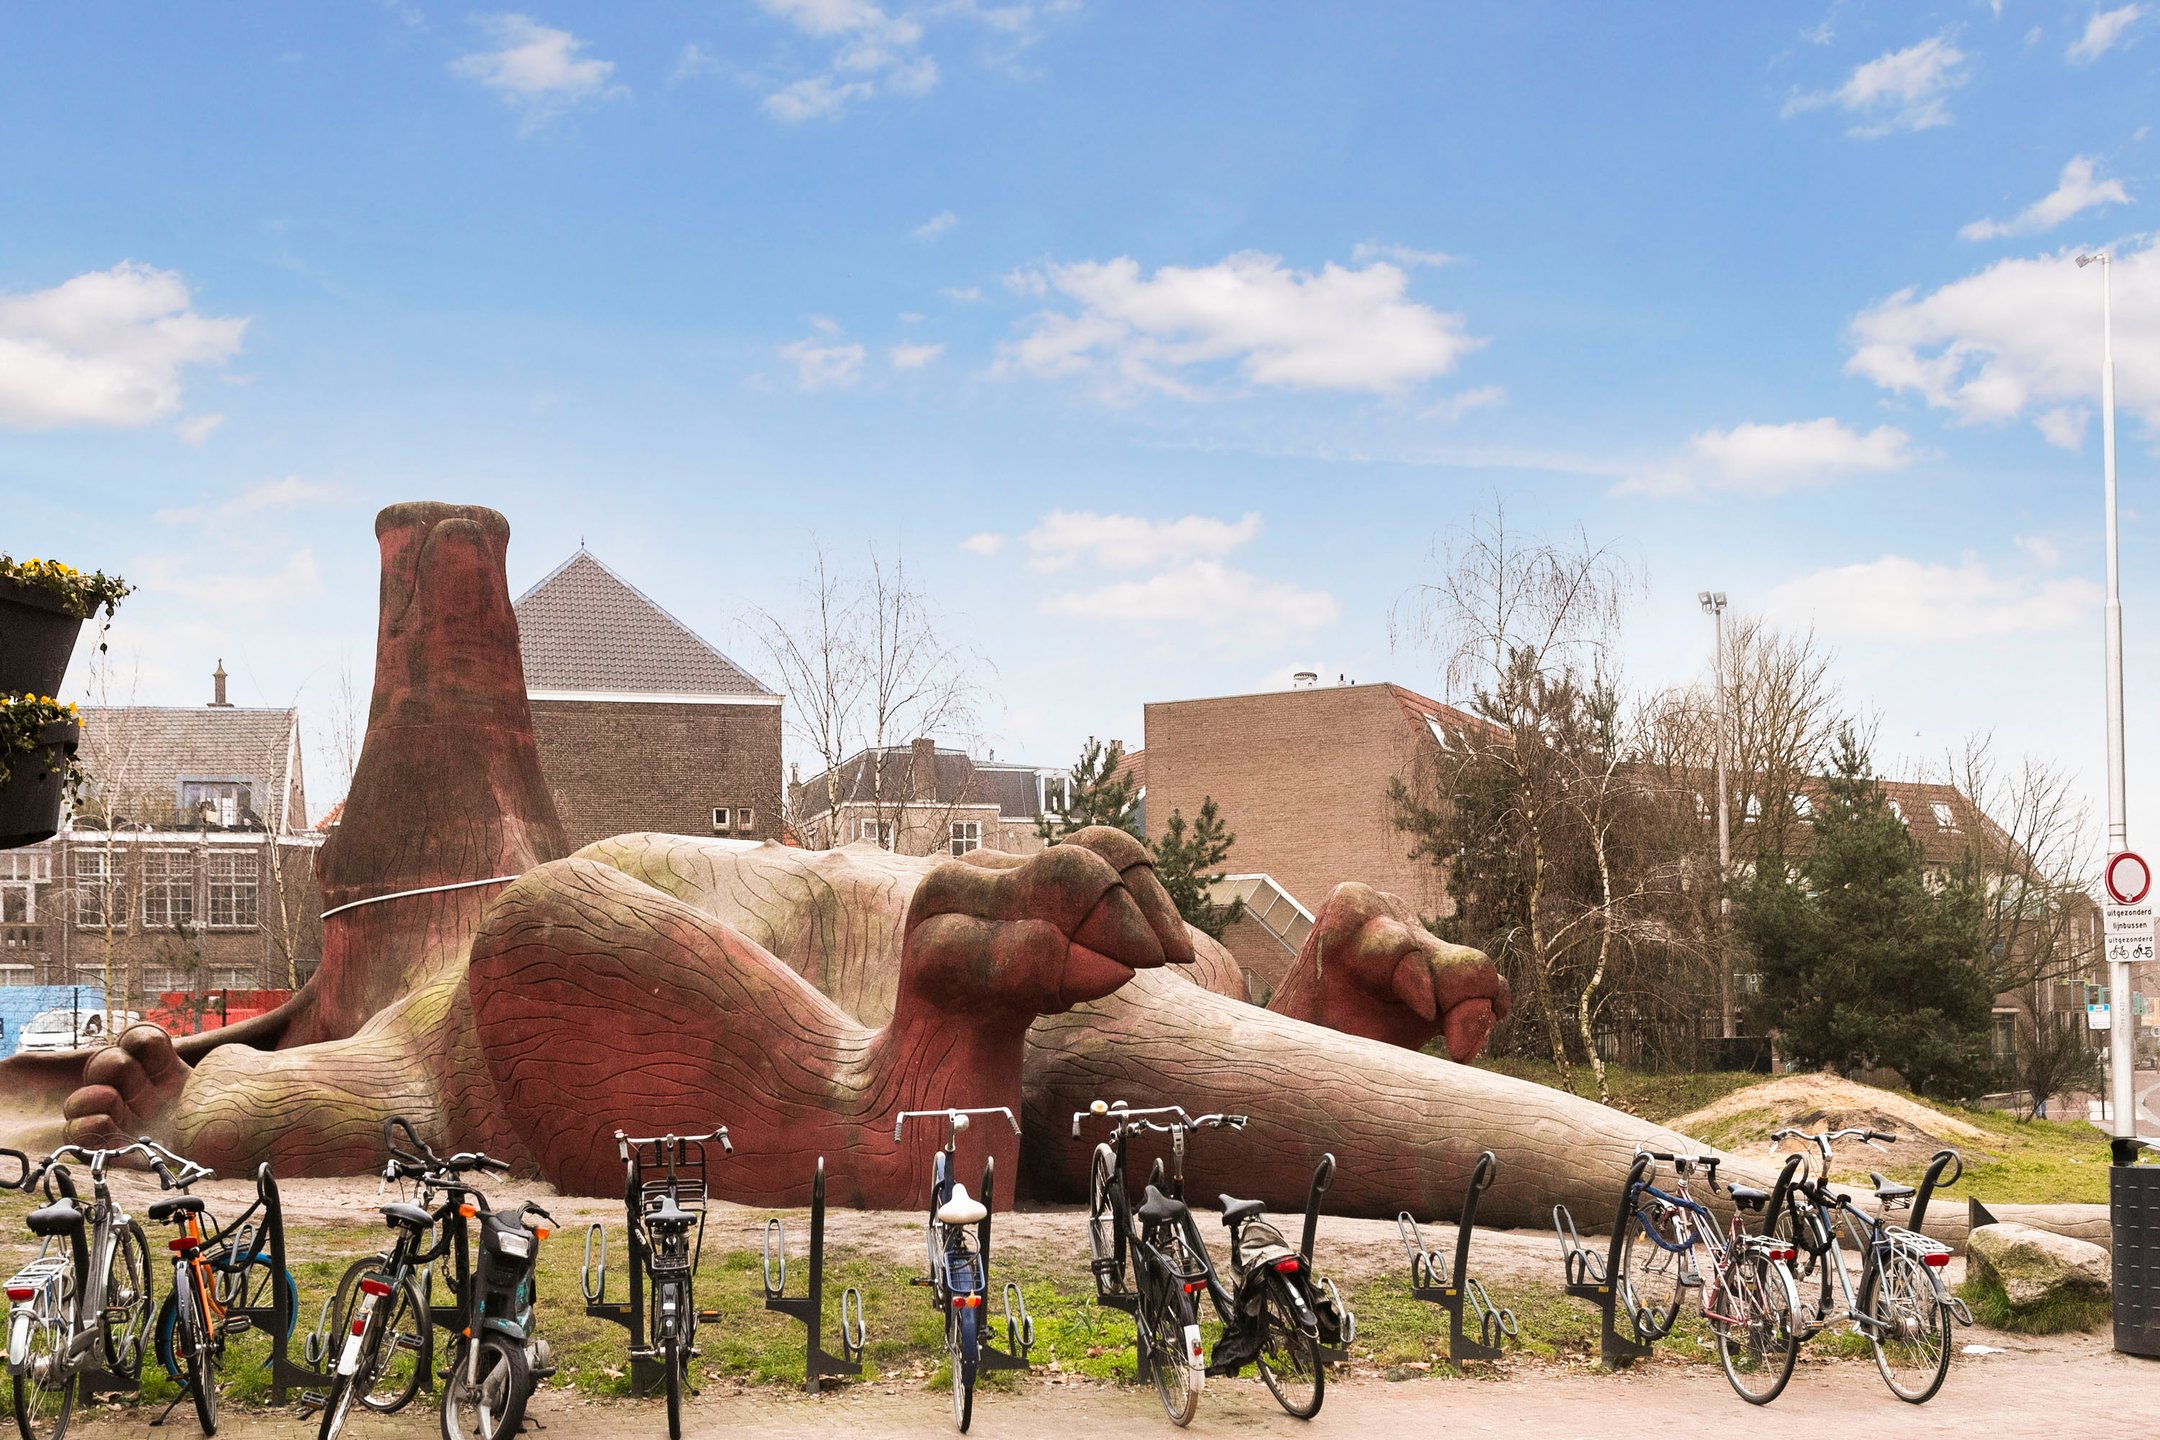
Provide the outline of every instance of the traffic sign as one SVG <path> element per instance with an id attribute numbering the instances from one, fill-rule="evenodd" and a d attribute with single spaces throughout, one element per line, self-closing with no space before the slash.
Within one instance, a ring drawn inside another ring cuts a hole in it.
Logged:
<path id="1" fill-rule="evenodd" d="M 2155 906 L 2150 903 L 2133 905 L 2111 904 L 2104 905 L 2104 943 L 2107 962 L 2128 964 L 2152 962 L 2156 957 L 2155 934 Z"/>
<path id="2" fill-rule="evenodd" d="M 2104 883 L 2110 897 L 2117 905 L 2134 906 L 2145 900 L 2151 890 L 2152 878 L 2151 868 L 2143 857 L 2136 852 L 2126 850 L 2109 857 L 2104 870 Z"/>

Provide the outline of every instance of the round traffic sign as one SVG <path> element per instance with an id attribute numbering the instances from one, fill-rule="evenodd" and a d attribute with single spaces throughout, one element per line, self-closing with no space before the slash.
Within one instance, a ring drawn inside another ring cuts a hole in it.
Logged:
<path id="1" fill-rule="evenodd" d="M 2114 902 L 2121 905 L 2135 905 L 2143 901 L 2150 892 L 2152 877 L 2150 867 L 2144 858 L 2136 852 L 2124 851 L 2111 856 L 2105 868 L 2105 886 Z"/>

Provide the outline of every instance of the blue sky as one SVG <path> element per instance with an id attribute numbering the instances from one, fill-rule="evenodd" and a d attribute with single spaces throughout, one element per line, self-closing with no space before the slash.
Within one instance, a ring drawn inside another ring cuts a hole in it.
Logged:
<path id="1" fill-rule="evenodd" d="M 992 672 L 985 738 L 1002 756 L 1062 764 L 1089 733 L 1138 741 L 1144 701 L 1276 686 L 1297 667 L 1445 691 L 1432 656 L 1390 648 L 1386 615 L 1446 535 L 1499 497 L 1522 524 L 1616 543 L 1646 578 L 1626 632 L 1628 678 L 1645 689 L 1699 674 L 1709 645 L 1698 588 L 1820 633 L 1853 700 L 1881 715 L 1884 765 L 1909 769 L 1976 731 L 2100 777 L 2098 277 L 2068 257 L 2114 250 L 2134 816 L 2160 803 L 2143 747 L 2160 694 L 2153 474 L 2160 423 L 2160 150 L 2152 136 L 2160 6 L 2020 3 L 1726 6 L 1112 4 L 1102 0 L 780 0 L 489 10 L 421 3 L 269 8 L 0 6 L 0 548 L 124 572 L 143 584 L 112 636 L 140 700 L 192 702 L 223 656 L 242 700 L 323 706 L 342 656 L 366 674 L 374 600 L 373 510 L 408 497 L 491 503 L 511 517 L 514 589 L 550 570 L 580 541 L 754 669 L 753 607 L 788 608 L 810 549 L 899 551 Z"/>

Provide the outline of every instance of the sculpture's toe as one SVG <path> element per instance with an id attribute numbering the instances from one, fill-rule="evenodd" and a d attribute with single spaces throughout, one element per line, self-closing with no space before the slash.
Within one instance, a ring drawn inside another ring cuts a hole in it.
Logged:
<path id="1" fill-rule="evenodd" d="M 163 1028 L 145 1023 L 132 1026 L 115 1042 L 101 1050 L 85 1064 L 84 1083 L 63 1104 L 67 1138 L 74 1143 L 107 1148 L 126 1144 L 147 1132 L 155 1132 L 184 1087 L 189 1072 Z"/>
<path id="2" fill-rule="evenodd" d="M 1443 1017 L 1442 1030 L 1450 1057 L 1463 1063 L 1475 1058 L 1482 1050 L 1495 1025 L 1509 1013 L 1511 998 L 1508 983 L 1484 953 L 1464 947 L 1447 945 L 1432 963 L 1435 989 Z"/>
<path id="3" fill-rule="evenodd" d="M 1145 844 L 1127 832 L 1113 827 L 1093 826 L 1079 831 L 1061 843 L 1089 849 L 1106 861 L 1117 874 L 1154 935 L 1161 957 L 1155 964 L 1192 964 L 1195 957 L 1190 931 L 1155 873 L 1153 859 Z"/>

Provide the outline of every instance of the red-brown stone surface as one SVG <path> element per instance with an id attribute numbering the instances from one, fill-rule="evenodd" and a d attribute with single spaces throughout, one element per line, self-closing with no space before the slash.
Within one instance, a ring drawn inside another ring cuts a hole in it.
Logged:
<path id="1" fill-rule="evenodd" d="M 1464 1063 L 1477 1057 L 1496 1022 L 1508 1014 L 1509 987 L 1484 953 L 1433 937 L 1404 899 L 1351 881 L 1337 886 L 1325 901 L 1293 967 L 1266 1006 L 1271 1012 L 1416 1051 L 1444 1033 L 1450 1058 Z"/>

